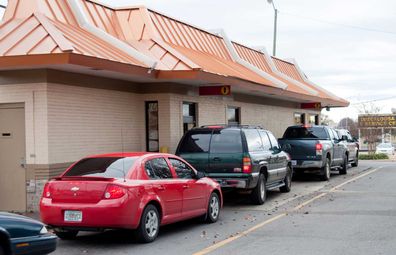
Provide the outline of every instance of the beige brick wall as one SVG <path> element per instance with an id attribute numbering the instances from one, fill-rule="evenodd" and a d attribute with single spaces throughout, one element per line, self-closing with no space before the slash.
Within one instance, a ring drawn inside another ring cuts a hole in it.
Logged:
<path id="1" fill-rule="evenodd" d="M 42 83 L 35 84 L 26 84 L 4 85 L 0 85 L 0 104 L 15 103 L 25 103 L 25 115 L 26 137 L 26 160 L 27 164 L 44 164 L 48 163 L 48 140 L 47 133 L 48 129 L 47 120 L 47 101 L 46 84 Z"/>
<path id="2" fill-rule="evenodd" d="M 171 94 L 171 102 L 170 102 L 172 109 L 170 116 L 171 124 L 170 141 L 169 145 L 165 143 L 161 146 L 168 146 L 171 153 L 174 153 L 177 147 L 179 141 L 183 133 L 182 125 L 183 121 L 182 114 L 182 105 L 184 101 L 189 102 L 194 102 L 198 104 L 198 126 L 214 124 L 222 124 L 227 123 L 227 119 L 226 110 L 228 106 L 239 107 L 241 108 L 241 124 L 252 125 L 259 125 L 273 132 L 276 137 L 281 137 L 287 127 L 294 124 L 294 113 L 298 112 L 303 113 L 320 114 L 316 111 L 310 111 L 294 108 L 289 105 L 281 106 L 266 105 L 264 100 L 263 104 L 240 102 L 236 101 L 231 97 L 210 97 L 190 96 Z M 164 129 L 162 133 L 166 133 Z"/>
<path id="3" fill-rule="evenodd" d="M 133 93 L 99 89 L 70 86 L 55 84 L 48 84 L 48 126 L 49 148 L 49 164 L 57 163 L 72 162 L 88 155 L 112 152 L 131 151 L 138 151 L 142 150 L 143 146 L 142 132 L 144 132 L 144 106 L 139 96 Z"/>

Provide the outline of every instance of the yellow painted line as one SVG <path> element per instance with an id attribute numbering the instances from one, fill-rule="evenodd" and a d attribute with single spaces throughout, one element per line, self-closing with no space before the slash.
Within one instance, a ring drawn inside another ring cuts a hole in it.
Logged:
<path id="1" fill-rule="evenodd" d="M 212 252 L 238 239 L 242 237 L 247 235 L 252 232 L 284 217 L 288 214 L 286 213 L 282 213 L 256 225 L 251 228 L 233 236 L 226 239 L 208 247 L 193 254 L 194 255 L 204 255 Z M 341 184 L 336 186 L 330 190 L 326 192 L 320 194 L 309 200 L 308 200 L 301 204 L 295 207 L 292 211 L 297 211 L 318 199 L 322 198 L 331 192 L 333 192 L 337 189 L 345 185 L 377 171 L 383 167 L 377 168 L 357 176 Z"/>
<path id="2" fill-rule="evenodd" d="M 305 202 L 299 205 L 292 209 L 294 210 L 291 211 L 296 211 L 301 209 L 302 208 L 318 199 L 321 199 L 319 198 L 323 197 L 329 193 L 322 193 L 320 194 L 309 200 L 308 200 Z"/>
<path id="3" fill-rule="evenodd" d="M 238 234 L 228 238 L 224 240 L 206 248 L 200 251 L 193 254 L 194 255 L 202 255 L 207 254 L 229 243 L 234 241 L 239 238 L 245 236 L 250 233 L 262 227 L 287 215 L 286 213 L 281 213 L 283 214 L 278 215 L 259 224 L 249 229 Z"/>

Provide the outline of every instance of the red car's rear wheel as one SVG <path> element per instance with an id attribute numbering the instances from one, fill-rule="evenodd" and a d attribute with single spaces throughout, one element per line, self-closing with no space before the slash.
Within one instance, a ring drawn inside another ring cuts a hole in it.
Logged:
<path id="1" fill-rule="evenodd" d="M 150 204 L 149 205 L 148 204 L 143 212 L 140 222 L 140 224 L 137 230 L 137 235 L 138 241 L 145 243 L 149 243 L 154 241 L 157 237 L 159 232 L 160 222 L 160 216 L 157 209 L 154 205 Z"/>

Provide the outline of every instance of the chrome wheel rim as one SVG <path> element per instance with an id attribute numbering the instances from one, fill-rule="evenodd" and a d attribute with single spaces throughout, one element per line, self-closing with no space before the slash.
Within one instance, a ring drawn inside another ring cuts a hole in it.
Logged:
<path id="1" fill-rule="evenodd" d="M 210 212 L 212 219 L 217 219 L 217 218 L 219 214 L 219 202 L 216 196 L 214 196 L 211 198 L 210 205 Z"/>
<path id="2" fill-rule="evenodd" d="M 265 196 L 265 187 L 264 182 L 263 180 L 260 184 L 260 191 L 261 199 L 264 200 Z"/>
<path id="3" fill-rule="evenodd" d="M 147 214 L 146 216 L 145 223 L 145 227 L 147 235 L 151 238 L 155 237 L 158 231 L 158 218 L 157 214 L 154 210 L 150 210 Z"/>

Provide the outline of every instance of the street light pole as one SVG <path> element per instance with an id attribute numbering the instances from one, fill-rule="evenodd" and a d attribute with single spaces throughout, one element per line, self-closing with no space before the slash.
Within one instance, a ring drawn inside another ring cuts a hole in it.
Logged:
<path id="1" fill-rule="evenodd" d="M 273 45 L 273 56 L 276 56 L 277 33 L 277 24 L 278 14 L 278 10 L 275 5 L 273 0 L 267 0 L 269 4 L 272 4 L 274 11 L 274 28 Z"/>

